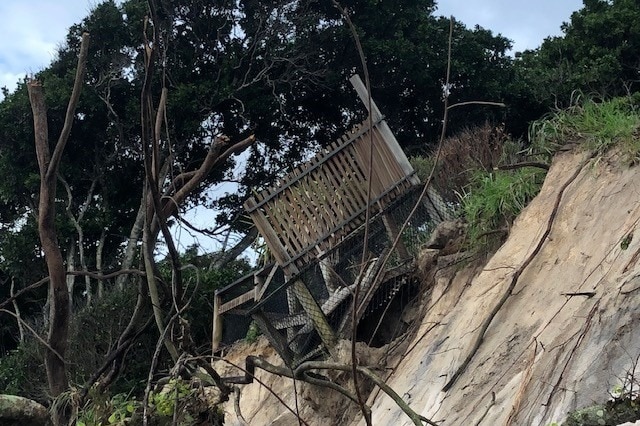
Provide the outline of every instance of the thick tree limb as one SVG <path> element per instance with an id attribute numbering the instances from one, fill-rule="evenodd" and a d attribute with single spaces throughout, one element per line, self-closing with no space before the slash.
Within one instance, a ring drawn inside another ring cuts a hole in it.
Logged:
<path id="1" fill-rule="evenodd" d="M 82 36 L 78 61 L 73 89 L 67 108 L 63 128 L 57 142 L 48 168 L 46 174 L 46 180 L 48 181 L 56 178 L 59 165 L 62 155 L 70 134 L 75 115 L 75 110 L 77 106 L 84 82 L 84 76 L 86 68 L 86 64 L 88 53 L 90 35 L 86 31 Z"/>
<path id="2" fill-rule="evenodd" d="M 209 266 L 209 269 L 221 268 L 238 257 L 256 238 L 258 236 L 258 232 L 256 227 L 252 227 L 242 239 L 230 249 L 221 253 L 216 254 L 214 258 Z"/>
<path id="3" fill-rule="evenodd" d="M 178 207 L 197 187 L 208 175 L 214 167 L 224 161 L 233 154 L 241 152 L 255 142 L 255 136 L 251 135 L 245 139 L 234 144 L 221 153 L 222 149 L 229 143 L 227 137 L 218 137 L 213 141 L 203 162 L 197 170 L 180 175 L 174 179 L 174 183 L 177 189 L 173 195 L 165 195 L 170 199 L 163 205 L 163 213 L 164 217 L 168 217 L 175 213 Z"/>

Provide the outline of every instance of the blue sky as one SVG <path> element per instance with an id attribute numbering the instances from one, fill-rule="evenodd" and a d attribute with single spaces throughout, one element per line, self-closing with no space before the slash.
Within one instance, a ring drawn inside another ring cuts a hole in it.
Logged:
<path id="1" fill-rule="evenodd" d="M 3 24 L 0 28 L 0 86 L 6 86 L 13 90 L 17 81 L 29 73 L 37 71 L 47 66 L 53 58 L 56 46 L 63 42 L 68 28 L 82 19 L 97 2 L 97 0 L 0 0 L 0 14 L 3 18 Z M 560 23 L 569 20 L 571 13 L 582 6 L 582 0 L 545 0 L 529 1 L 507 0 L 440 0 L 437 14 L 453 15 L 470 27 L 477 24 L 516 41 L 513 49 L 518 51 L 537 47 L 546 36 L 560 34 Z"/>

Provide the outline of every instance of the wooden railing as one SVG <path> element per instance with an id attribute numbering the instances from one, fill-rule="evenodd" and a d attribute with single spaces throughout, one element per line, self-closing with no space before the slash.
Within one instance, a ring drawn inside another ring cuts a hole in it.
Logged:
<path id="1" fill-rule="evenodd" d="M 378 127 L 380 120 L 370 128 L 367 120 L 308 162 L 298 167 L 273 187 L 262 192 L 246 202 L 245 207 L 280 265 L 285 268 L 293 261 L 299 268 L 320 254 L 330 250 L 341 239 L 363 223 L 369 198 L 373 212 L 382 210 L 388 201 L 403 193 L 411 184 L 411 175 L 407 176 L 396 159 L 392 150 Z M 368 179 L 371 175 L 371 193 L 368 199 Z M 374 173 L 369 172 L 370 163 Z"/>

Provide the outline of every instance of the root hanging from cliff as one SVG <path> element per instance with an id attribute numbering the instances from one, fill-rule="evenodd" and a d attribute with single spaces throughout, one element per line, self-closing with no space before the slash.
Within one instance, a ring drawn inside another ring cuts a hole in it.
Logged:
<path id="1" fill-rule="evenodd" d="M 482 324 L 471 348 L 470 352 L 442 389 L 445 392 L 449 391 L 460 377 L 466 370 L 468 366 L 482 344 L 485 333 L 493 321 L 495 317 L 511 295 L 521 275 L 539 253 L 551 232 L 564 192 L 572 184 L 582 171 L 585 166 L 594 158 L 595 153 L 593 153 L 580 163 L 576 170 L 572 175 L 562 186 L 557 194 L 553 208 L 548 220 L 545 231 L 532 252 L 515 272 L 508 287 Z"/>
<path id="2" fill-rule="evenodd" d="M 319 361 L 306 361 L 293 370 L 285 367 L 276 366 L 257 356 L 248 356 L 245 361 L 244 375 L 222 378 L 227 384 L 251 384 L 255 378 L 255 371 L 256 367 L 277 375 L 303 381 L 313 385 L 330 388 L 340 393 L 358 405 L 357 395 L 344 387 L 319 374 L 310 370 L 329 370 L 350 372 L 353 367 L 351 365 Z M 426 425 L 437 426 L 436 423 L 417 413 L 389 386 L 369 368 L 358 365 L 357 370 L 360 374 L 373 382 L 394 401 L 411 420 L 415 425 L 420 426 Z M 365 415 L 370 419 L 371 413 L 370 407 L 364 406 Z"/>

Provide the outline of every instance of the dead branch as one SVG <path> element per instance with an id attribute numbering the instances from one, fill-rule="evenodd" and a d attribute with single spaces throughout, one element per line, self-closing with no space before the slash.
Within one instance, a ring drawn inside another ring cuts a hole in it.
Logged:
<path id="1" fill-rule="evenodd" d="M 447 107 L 448 110 L 458 107 L 462 106 L 473 105 L 483 105 L 492 106 L 505 107 L 507 106 L 503 103 L 499 102 L 485 101 L 468 101 L 464 102 L 461 102 L 453 104 Z"/>
<path id="2" fill-rule="evenodd" d="M 303 363 L 293 371 L 288 368 L 276 366 L 259 357 L 253 356 L 248 356 L 245 362 L 245 368 L 240 370 L 245 372 L 245 376 L 230 377 L 222 378 L 226 383 L 246 384 L 251 383 L 255 378 L 255 368 L 257 367 L 273 374 L 285 377 L 296 378 L 318 386 L 327 387 L 336 391 L 347 397 L 353 402 L 358 403 L 358 397 L 343 387 L 331 381 L 325 377 L 312 372 L 309 370 L 329 370 L 350 372 L 353 366 L 343 364 L 319 361 L 308 361 Z M 361 366 L 357 366 L 358 372 L 372 381 L 396 403 L 408 417 L 412 420 L 415 425 L 421 426 L 425 423 L 431 425 L 437 426 L 436 423 L 418 414 L 388 385 L 368 367 Z M 365 405 L 365 411 L 369 417 L 369 422 L 371 414 L 370 408 Z"/>
<path id="3" fill-rule="evenodd" d="M 596 295 L 597 293 L 594 291 L 591 291 L 587 292 L 577 292 L 561 293 L 561 295 L 569 297 L 580 296 L 590 298 Z"/>
<path id="4" fill-rule="evenodd" d="M 84 83 L 84 76 L 86 68 L 86 64 L 88 53 L 89 41 L 90 37 L 88 32 L 82 34 L 80 50 L 73 88 L 66 112 L 63 128 L 59 137 L 46 172 L 46 180 L 49 181 L 56 178 L 59 164 L 70 133 L 75 116 L 75 112 Z"/>
<path id="5" fill-rule="evenodd" d="M 520 162 L 516 163 L 507 165 L 498 166 L 494 167 L 494 170 L 511 170 L 521 168 L 530 167 L 537 168 L 549 171 L 549 165 L 545 163 L 539 162 Z"/>

